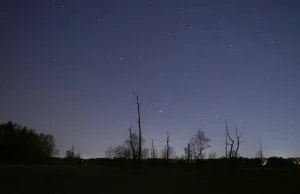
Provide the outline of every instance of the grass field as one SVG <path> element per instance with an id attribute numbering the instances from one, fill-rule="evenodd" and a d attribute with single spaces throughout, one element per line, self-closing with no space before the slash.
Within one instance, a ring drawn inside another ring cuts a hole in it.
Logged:
<path id="1" fill-rule="evenodd" d="M 247 194 L 270 193 L 300 193 L 299 185 L 300 171 L 296 170 L 268 169 L 262 172 L 257 169 L 250 169 L 229 173 L 218 171 L 194 169 L 187 170 L 175 168 L 166 170 L 150 168 L 146 169 L 139 173 L 133 174 L 133 173 L 121 171 L 117 168 L 112 168 L 96 166 L 42 166 L 0 165 L 1 178 L 0 187 L 0 193 L 7 194 L 11 193 L 50 194 L 73 194 L 82 193 L 86 194 L 103 193 L 111 193 L 120 194 L 125 193 L 136 194 L 147 193 L 152 194 L 161 193 L 165 194 L 170 193 L 183 193 L 181 194 L 192 193 L 211 194 L 216 193 L 220 194 L 231 193 Z"/>

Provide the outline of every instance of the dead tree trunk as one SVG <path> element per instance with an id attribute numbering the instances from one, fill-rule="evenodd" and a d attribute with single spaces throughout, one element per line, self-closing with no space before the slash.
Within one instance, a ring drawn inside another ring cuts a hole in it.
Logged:
<path id="1" fill-rule="evenodd" d="M 170 152 L 169 143 L 169 134 L 167 130 L 167 141 L 166 154 L 166 160 L 169 161 L 169 150 Z"/>
<path id="2" fill-rule="evenodd" d="M 190 143 L 188 143 L 188 148 L 187 159 L 188 163 L 190 162 L 191 152 L 190 154 L 191 150 L 190 147 Z"/>
<path id="3" fill-rule="evenodd" d="M 139 101 L 139 97 L 133 93 L 132 93 L 136 98 L 137 109 L 138 117 L 137 121 L 139 133 L 139 139 L 138 154 L 138 159 L 141 160 L 142 158 L 142 138 L 141 125 L 141 121 L 140 106 L 142 102 Z"/>
<path id="4" fill-rule="evenodd" d="M 152 140 L 152 144 L 151 157 L 153 160 L 155 157 L 155 151 L 153 143 L 153 138 Z"/>
<path id="5" fill-rule="evenodd" d="M 237 146 L 236 151 L 234 156 L 237 157 L 238 151 L 241 143 L 243 143 L 242 139 L 241 141 L 242 134 L 241 132 L 238 136 L 238 129 L 235 124 L 235 131 L 237 142 Z"/>

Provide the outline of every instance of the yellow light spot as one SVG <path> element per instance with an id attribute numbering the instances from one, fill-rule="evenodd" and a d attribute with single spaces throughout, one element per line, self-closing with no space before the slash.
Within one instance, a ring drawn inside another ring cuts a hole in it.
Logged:
<path id="1" fill-rule="evenodd" d="M 268 159 L 266 158 L 262 158 L 262 164 L 263 166 L 267 165 Z"/>

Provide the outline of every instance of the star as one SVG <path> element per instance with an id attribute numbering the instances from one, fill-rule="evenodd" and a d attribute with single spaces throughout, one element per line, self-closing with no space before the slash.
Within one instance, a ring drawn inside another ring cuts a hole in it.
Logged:
<path id="1" fill-rule="evenodd" d="M 169 35 L 172 33 L 168 32 L 168 36 Z"/>
<path id="2" fill-rule="evenodd" d="M 222 22 L 222 21 L 220 21 L 219 23 L 221 26 Z"/>
<path id="3" fill-rule="evenodd" d="M 216 116 L 216 119 L 218 119 L 218 116 Z"/>
<path id="4" fill-rule="evenodd" d="M 123 57 L 120 57 L 120 60 L 123 60 Z"/>
<path id="5" fill-rule="evenodd" d="M 159 114 L 160 113 L 163 111 L 159 110 Z"/>
<path id="6" fill-rule="evenodd" d="M 237 49 L 237 51 L 240 51 L 240 49 Z"/>

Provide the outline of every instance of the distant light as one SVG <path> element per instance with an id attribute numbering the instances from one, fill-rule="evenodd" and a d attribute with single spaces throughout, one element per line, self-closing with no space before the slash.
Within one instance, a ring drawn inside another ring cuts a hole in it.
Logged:
<path id="1" fill-rule="evenodd" d="M 216 119 L 218 119 L 218 116 L 216 116 Z"/>
<path id="2" fill-rule="evenodd" d="M 120 60 L 123 60 L 123 57 L 120 57 Z"/>
<path id="3" fill-rule="evenodd" d="M 163 111 L 159 110 L 160 113 Z"/>

